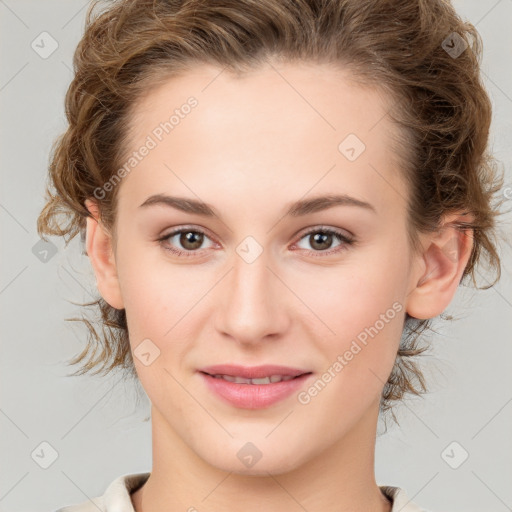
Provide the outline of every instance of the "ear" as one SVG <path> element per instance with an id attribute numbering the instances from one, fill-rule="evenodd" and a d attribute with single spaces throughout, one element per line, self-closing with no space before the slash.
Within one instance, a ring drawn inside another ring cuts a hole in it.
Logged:
<path id="1" fill-rule="evenodd" d="M 464 230 L 457 229 L 453 222 L 471 222 L 468 214 L 453 214 L 445 218 L 439 230 L 432 234 L 425 235 L 422 254 L 417 255 L 417 267 L 419 271 L 414 278 L 412 290 L 407 296 L 406 310 L 409 315 L 418 319 L 434 318 L 445 310 L 455 295 L 463 273 L 471 254 L 473 246 L 473 230 L 469 228 Z"/>
<path id="2" fill-rule="evenodd" d="M 85 205 L 94 218 L 87 217 L 86 246 L 86 253 L 89 257 L 95 273 L 97 287 L 100 294 L 107 303 L 116 309 L 123 309 L 124 305 L 121 294 L 118 277 L 111 236 L 105 229 L 101 222 L 98 205 L 94 200 L 86 199 Z"/>

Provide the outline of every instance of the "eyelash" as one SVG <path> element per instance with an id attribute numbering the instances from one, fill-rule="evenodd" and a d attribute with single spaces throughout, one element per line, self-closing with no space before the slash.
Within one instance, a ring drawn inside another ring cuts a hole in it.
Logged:
<path id="1" fill-rule="evenodd" d="M 355 237 L 349 237 L 337 230 L 321 226 L 313 228 L 301 236 L 299 240 L 301 240 L 309 235 L 319 233 L 330 235 L 335 235 L 342 244 L 333 249 L 322 251 L 306 250 L 307 254 L 316 257 L 323 257 L 346 250 L 350 246 L 354 245 L 356 241 Z M 207 234 L 200 229 L 184 227 L 173 231 L 156 240 L 161 244 L 162 248 L 181 257 L 194 257 L 202 250 L 186 251 L 176 249 L 165 243 L 170 238 L 177 234 L 190 232 L 202 234 L 209 238 Z"/>

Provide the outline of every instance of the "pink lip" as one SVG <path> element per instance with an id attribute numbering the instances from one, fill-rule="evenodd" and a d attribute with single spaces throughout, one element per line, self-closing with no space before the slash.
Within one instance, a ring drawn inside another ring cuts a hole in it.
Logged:
<path id="1" fill-rule="evenodd" d="M 226 365 L 209 367 L 199 372 L 209 389 L 222 399 L 235 407 L 247 409 L 260 409 L 268 407 L 286 398 L 304 386 L 304 382 L 312 376 L 312 372 L 306 373 L 300 370 L 278 366 L 265 366 L 249 368 L 245 368 Z M 260 378 L 272 375 L 299 375 L 290 380 L 266 384 L 253 384 L 233 383 L 220 378 L 212 377 L 216 374 L 239 376 L 247 378 Z M 213 370 L 212 374 L 208 373 Z"/>

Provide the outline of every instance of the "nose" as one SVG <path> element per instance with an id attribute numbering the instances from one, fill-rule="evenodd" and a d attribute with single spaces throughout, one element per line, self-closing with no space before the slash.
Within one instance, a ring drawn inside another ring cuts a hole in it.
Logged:
<path id="1" fill-rule="evenodd" d="M 233 260 L 233 267 L 224 280 L 217 297 L 218 303 L 216 307 L 216 328 L 222 335 L 230 337 L 242 345 L 256 345 L 268 339 L 274 340 L 285 332 L 290 324 L 290 317 L 286 304 L 291 299 L 286 293 L 286 288 L 276 274 L 275 270 L 271 269 L 269 260 L 264 251 L 256 260 L 249 263 L 235 253 Z"/>

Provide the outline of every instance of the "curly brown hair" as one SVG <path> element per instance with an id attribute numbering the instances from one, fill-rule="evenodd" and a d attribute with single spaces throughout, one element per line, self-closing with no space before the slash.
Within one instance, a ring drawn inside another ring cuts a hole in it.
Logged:
<path id="1" fill-rule="evenodd" d="M 132 116 L 135 103 L 160 84 L 200 64 L 213 64 L 238 74 L 253 69 L 274 56 L 289 61 L 323 62 L 349 69 L 358 81 L 387 93 L 394 101 L 389 116 L 401 127 L 402 171 L 410 190 L 407 207 L 409 239 L 413 248 L 418 249 L 418 234 L 437 230 L 444 215 L 454 212 L 470 212 L 474 218 L 457 226 L 460 230 L 473 229 L 474 246 L 460 283 L 469 275 L 474 285 L 477 262 L 498 273 L 495 281 L 481 288 L 488 289 L 501 278 L 501 266 L 496 240 L 500 201 L 496 195 L 503 185 L 497 162 L 486 149 L 492 114 L 491 103 L 480 77 L 481 39 L 474 26 L 460 18 L 448 0 L 116 0 L 107 2 L 94 0 L 88 9 L 84 34 L 74 54 L 74 77 L 66 94 L 65 107 L 69 127 L 53 144 L 45 206 L 37 220 L 38 233 L 46 241 L 45 234 L 65 237 L 66 245 L 79 232 L 84 240 L 88 211 L 84 202 L 89 198 L 97 202 L 103 226 L 115 237 L 117 187 L 99 199 L 95 191 L 109 181 L 124 160 L 129 141 Z M 86 373 L 98 367 L 94 374 L 123 368 L 127 375 L 136 376 L 130 347 L 125 310 L 115 309 L 101 298 L 81 305 L 100 309 L 102 333 L 85 317 L 67 320 L 85 322 L 89 332 L 87 346 L 69 364 L 83 363 L 74 375 Z M 432 319 L 416 319 L 407 314 L 395 364 L 384 388 L 380 405 L 382 413 L 408 393 L 419 395 L 426 391 L 425 380 L 415 358 L 429 347 L 419 345 L 423 332 L 430 327 Z M 57 221 L 58 214 L 64 214 L 64 225 Z"/>

